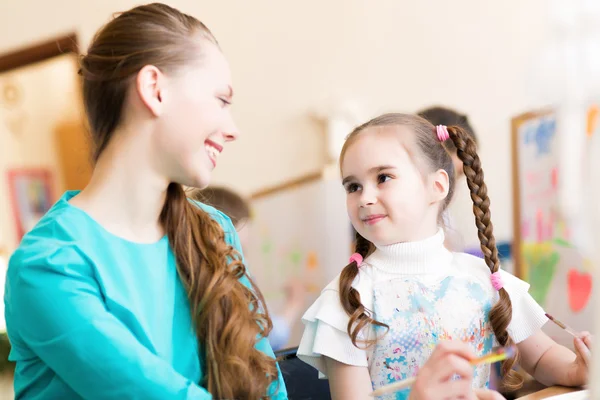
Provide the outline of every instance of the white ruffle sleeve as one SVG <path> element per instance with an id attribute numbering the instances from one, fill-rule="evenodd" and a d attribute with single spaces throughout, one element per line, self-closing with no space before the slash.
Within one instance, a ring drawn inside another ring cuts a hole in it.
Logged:
<path id="1" fill-rule="evenodd" d="M 368 367 L 368 358 L 367 351 L 354 346 L 347 332 L 349 317 L 344 310 L 339 300 L 339 276 L 325 288 L 317 299 L 306 312 L 302 318 L 305 328 L 297 353 L 300 359 L 317 369 L 321 378 L 327 375 L 324 356 L 345 364 Z M 361 295 L 361 300 L 367 309 L 372 309 L 372 293 L 365 281 L 369 279 L 361 279 L 364 284 L 360 284 L 358 278 L 353 285 Z M 364 339 L 364 335 L 359 335 L 359 339 Z"/>
<path id="2" fill-rule="evenodd" d="M 508 293 L 510 297 L 512 305 L 512 319 L 507 329 L 509 334 L 515 343 L 520 343 L 541 329 L 548 320 L 543 309 L 533 298 L 528 292 L 530 285 L 526 282 L 505 271 L 500 270 L 504 288 Z"/>

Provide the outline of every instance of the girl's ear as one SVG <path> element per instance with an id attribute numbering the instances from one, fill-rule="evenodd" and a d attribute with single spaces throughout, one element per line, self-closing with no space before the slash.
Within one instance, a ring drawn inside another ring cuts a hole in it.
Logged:
<path id="1" fill-rule="evenodd" d="M 444 200 L 448 196 L 449 190 L 449 177 L 447 172 L 443 169 L 439 169 L 430 175 L 430 183 L 429 187 L 430 193 L 430 199 L 431 203 L 436 203 Z"/>

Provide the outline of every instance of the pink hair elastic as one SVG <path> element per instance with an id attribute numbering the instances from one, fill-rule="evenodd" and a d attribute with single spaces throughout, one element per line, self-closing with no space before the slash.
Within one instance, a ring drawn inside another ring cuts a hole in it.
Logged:
<path id="1" fill-rule="evenodd" d="M 447 127 L 444 125 L 437 125 L 436 128 L 437 137 L 440 142 L 444 142 L 446 140 L 450 138 L 449 133 Z"/>
<path id="2" fill-rule="evenodd" d="M 355 262 L 359 268 L 363 261 L 363 257 L 358 253 L 353 253 L 355 254 L 352 254 L 349 260 L 350 263 Z"/>
<path id="3" fill-rule="evenodd" d="M 503 283 L 502 278 L 500 272 L 496 272 L 492 274 L 491 275 L 491 279 L 492 285 L 496 291 L 498 291 L 503 288 Z"/>

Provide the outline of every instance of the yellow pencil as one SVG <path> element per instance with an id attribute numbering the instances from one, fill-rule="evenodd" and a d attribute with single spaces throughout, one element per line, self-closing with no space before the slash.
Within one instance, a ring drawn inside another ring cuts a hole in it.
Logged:
<path id="1" fill-rule="evenodd" d="M 515 355 L 516 349 L 514 345 L 506 348 L 501 348 L 496 351 L 470 361 L 470 364 L 474 366 L 484 364 L 492 364 L 512 357 Z M 416 382 L 416 377 L 413 377 L 381 387 L 369 394 L 373 397 L 376 397 L 388 393 L 394 392 L 411 386 Z"/>

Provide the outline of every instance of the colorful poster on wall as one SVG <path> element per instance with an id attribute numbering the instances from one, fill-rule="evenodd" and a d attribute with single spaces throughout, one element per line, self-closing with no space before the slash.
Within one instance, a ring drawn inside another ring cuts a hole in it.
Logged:
<path id="1" fill-rule="evenodd" d="M 557 114 L 551 110 L 523 114 L 512 120 L 513 167 L 515 272 L 520 278 L 530 282 L 530 293 L 538 303 L 553 315 L 579 330 L 590 330 L 589 322 L 592 314 L 593 295 L 592 265 L 573 244 L 571 228 L 562 216 L 559 201 L 560 181 L 568 178 L 561 175 L 560 162 L 560 145 Z"/>
<path id="2" fill-rule="evenodd" d="M 516 269 L 518 275 L 532 284 L 532 293 L 538 302 L 544 303 L 548 290 L 556 272 L 556 267 L 560 257 L 553 241 L 556 238 L 566 243 L 568 233 L 565 229 L 561 230 L 558 208 L 558 183 L 559 175 L 556 142 L 556 115 L 551 112 L 534 115 L 527 115 L 513 122 L 514 129 L 513 133 L 514 149 L 517 163 L 515 184 L 515 212 L 515 237 L 518 238 Z"/>
<path id="3" fill-rule="evenodd" d="M 19 241 L 24 234 L 33 228 L 44 214 L 49 210 L 54 201 L 52 187 L 52 176 L 50 171 L 46 169 L 15 169 L 8 171 L 8 182 L 10 195 L 16 230 L 16 236 Z"/>

